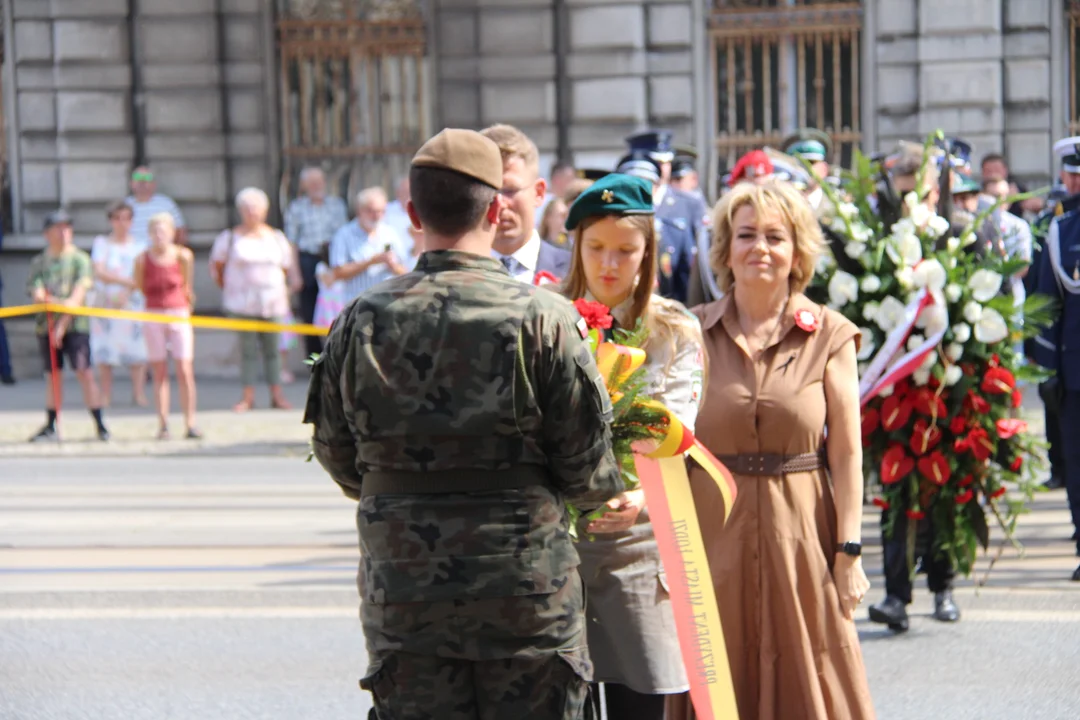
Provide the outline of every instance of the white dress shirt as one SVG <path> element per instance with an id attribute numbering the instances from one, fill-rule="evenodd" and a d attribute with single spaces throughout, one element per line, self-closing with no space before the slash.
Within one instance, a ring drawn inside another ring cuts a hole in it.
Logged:
<path id="1" fill-rule="evenodd" d="M 506 256 L 496 251 L 492 250 L 492 256 L 507 266 L 510 273 L 515 279 L 532 285 L 537 271 L 538 259 L 542 241 L 537 230 L 534 229 L 529 240 L 510 256 Z"/>

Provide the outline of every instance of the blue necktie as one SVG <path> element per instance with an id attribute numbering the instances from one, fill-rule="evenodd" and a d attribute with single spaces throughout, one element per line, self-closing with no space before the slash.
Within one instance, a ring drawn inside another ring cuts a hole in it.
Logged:
<path id="1" fill-rule="evenodd" d="M 503 256 L 499 259 L 510 275 L 511 273 L 512 277 L 515 274 L 518 264 L 515 258 L 511 256 Z"/>

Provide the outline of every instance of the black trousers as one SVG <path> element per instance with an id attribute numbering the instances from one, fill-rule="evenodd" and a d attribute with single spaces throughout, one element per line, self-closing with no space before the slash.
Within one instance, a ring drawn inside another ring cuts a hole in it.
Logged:
<path id="1" fill-rule="evenodd" d="M 624 685 L 609 683 L 604 683 L 604 703 L 606 707 L 608 720 L 664 720 L 666 695 L 656 695 L 639 693 Z M 592 699 L 595 704 L 593 710 L 597 719 L 601 718 L 600 707 L 600 689 L 598 683 L 593 685 Z"/>
<path id="2" fill-rule="evenodd" d="M 1064 459 L 1064 476 L 1069 507 L 1075 532 L 1077 554 L 1080 555 L 1080 391 L 1066 390 L 1062 395 L 1060 421 L 1060 435 Z"/>
<path id="3" fill-rule="evenodd" d="M 1048 455 L 1050 466 L 1050 476 L 1066 479 L 1066 467 L 1064 455 L 1064 447 L 1060 416 L 1060 398 L 1049 398 L 1050 394 L 1056 392 L 1056 383 L 1042 383 L 1039 387 L 1039 394 L 1044 402 L 1045 430 L 1047 441 L 1049 445 Z"/>
<path id="4" fill-rule="evenodd" d="M 886 586 L 887 594 L 898 598 L 908 605 L 912 602 L 913 581 L 908 569 L 907 554 L 907 537 L 910 521 L 901 515 L 894 524 L 891 535 L 887 536 L 883 528 L 882 537 Z M 948 556 L 932 543 L 933 535 L 932 506 L 926 510 L 926 517 L 916 522 L 915 563 L 926 573 L 929 590 L 934 593 L 942 592 L 951 588 L 955 571 Z M 885 516 L 883 512 L 882 520 L 884 526 Z"/>
<path id="5" fill-rule="evenodd" d="M 309 324 L 313 322 L 319 287 L 316 277 L 316 266 L 321 260 L 320 255 L 304 252 L 299 252 L 299 262 L 303 285 L 300 294 L 300 314 L 303 323 Z M 305 347 L 305 357 L 322 352 L 322 342 L 319 336 L 305 335 L 304 339 Z"/>

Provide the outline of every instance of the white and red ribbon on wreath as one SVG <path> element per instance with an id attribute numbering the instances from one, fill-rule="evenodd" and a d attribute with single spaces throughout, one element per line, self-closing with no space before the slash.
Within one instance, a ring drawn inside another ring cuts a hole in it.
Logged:
<path id="1" fill-rule="evenodd" d="M 945 322 L 941 330 L 926 338 L 915 348 L 898 355 L 903 349 L 922 312 L 935 302 L 934 296 L 924 287 L 907 306 L 902 321 L 888 334 L 882 347 L 876 354 L 865 372 L 860 379 L 860 401 L 862 406 L 878 395 L 882 388 L 893 385 L 913 374 L 942 341 L 950 323 Z"/>

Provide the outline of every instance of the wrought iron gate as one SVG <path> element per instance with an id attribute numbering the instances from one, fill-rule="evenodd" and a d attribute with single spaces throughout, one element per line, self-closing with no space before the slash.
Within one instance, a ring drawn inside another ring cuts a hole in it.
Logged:
<path id="1" fill-rule="evenodd" d="M 710 22 L 712 73 L 716 86 L 716 112 L 715 147 L 721 168 L 730 168 L 741 154 L 758 146 L 780 143 L 786 134 L 799 127 L 815 127 L 830 134 L 836 147 L 833 161 L 846 163 L 861 139 L 860 120 L 860 41 L 863 18 L 861 2 L 836 2 L 824 0 L 715 0 Z"/>
<path id="2" fill-rule="evenodd" d="M 281 140 L 283 169 L 280 189 L 282 206 L 295 194 L 296 177 L 305 166 L 317 165 L 326 170 L 332 187 L 349 198 L 361 188 L 377 184 L 389 188 L 407 169 L 409 160 L 426 136 L 424 92 L 425 27 L 419 6 L 412 0 L 278 0 L 278 36 L 280 63 Z"/>

